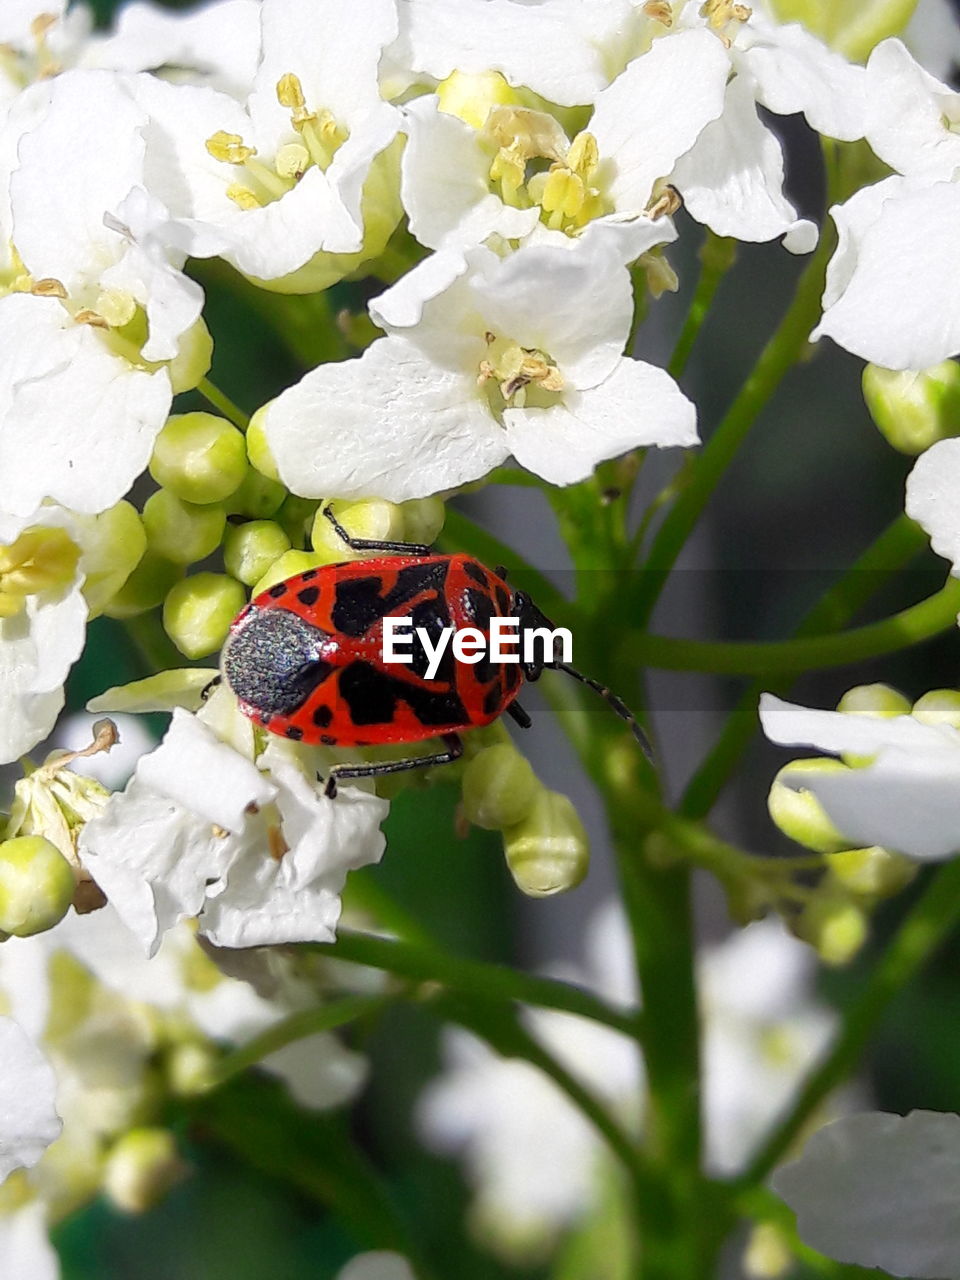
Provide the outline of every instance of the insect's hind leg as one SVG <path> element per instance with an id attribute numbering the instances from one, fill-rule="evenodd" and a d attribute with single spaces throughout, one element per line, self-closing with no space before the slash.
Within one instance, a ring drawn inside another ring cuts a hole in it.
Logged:
<path id="1" fill-rule="evenodd" d="M 341 539 L 353 551 L 388 551 L 402 554 L 423 556 L 431 554 L 432 549 L 429 545 L 385 540 L 358 539 L 349 534 L 340 523 L 330 506 L 323 506 L 323 513 Z"/>
<path id="2" fill-rule="evenodd" d="M 425 756 L 407 758 L 399 760 L 355 765 L 349 764 L 331 766 L 323 793 L 329 798 L 336 797 L 339 781 L 346 779 L 376 777 L 421 768 L 450 763 L 460 758 L 463 753 L 463 744 L 458 734 L 446 734 L 441 737 L 446 747 L 445 751 Z"/>
<path id="3" fill-rule="evenodd" d="M 526 729 L 532 727 L 532 719 L 523 707 L 514 700 L 506 709 L 506 713 L 522 728 Z"/>

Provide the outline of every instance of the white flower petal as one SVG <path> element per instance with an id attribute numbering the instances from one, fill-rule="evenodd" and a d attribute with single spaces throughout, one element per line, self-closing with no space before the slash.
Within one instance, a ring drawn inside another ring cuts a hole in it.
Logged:
<path id="1" fill-rule="evenodd" d="M 0 620 L 0 762 L 8 763 L 24 755 L 49 734 L 64 703 L 63 686 L 70 668 L 83 651 L 88 611 L 78 580 L 71 588 L 48 600 L 48 595 L 29 597 L 24 611 L 12 618 Z"/>
<path id="2" fill-rule="evenodd" d="M 15 243 L 26 267 L 37 278 L 55 278 L 69 290 L 96 285 L 104 268 L 119 258 L 125 248 L 123 239 L 104 224 L 104 213 L 115 213 L 132 188 L 142 180 L 145 145 L 141 131 L 147 118 L 117 77 L 106 71 L 71 71 L 55 78 L 47 111 L 43 120 L 22 138 L 19 149 L 20 164 L 10 183 Z"/>
<path id="3" fill-rule="evenodd" d="M 956 233 L 960 212 L 960 184 L 940 183 L 886 199 L 874 221 L 861 230 L 855 264 L 842 294 L 829 306 L 813 336 L 829 336 L 850 352 L 890 369 L 924 369 L 960 351 L 960 300 L 953 284 L 960 274 L 960 238 Z M 842 207 L 852 216 L 852 201 Z"/>
<path id="4" fill-rule="evenodd" d="M 494 260 L 471 280 L 472 291 L 487 327 L 498 336 L 507 337 L 525 348 L 544 351 L 557 366 L 567 385 L 578 389 L 591 388 L 609 376 L 621 359 L 633 316 L 633 296 L 629 273 L 622 263 L 611 239 L 595 236 L 581 242 L 573 252 L 548 246 L 523 247 L 499 262 Z"/>
<path id="5" fill-rule="evenodd" d="M 878 218 L 885 202 L 912 189 L 908 181 L 897 174 L 880 182 L 861 189 L 845 203 L 831 207 L 830 212 L 838 231 L 838 245 L 828 265 L 822 306 L 825 313 L 841 297 L 856 269 L 863 236 Z M 812 342 L 820 336 L 819 327 L 811 335 Z"/>
<path id="6" fill-rule="evenodd" d="M 94 328 L 74 323 L 56 299 L 14 293 L 0 300 L 0 344 L 5 356 L 0 382 L 0 473 L 4 478 L 4 509 L 26 515 L 48 497 L 77 512 L 93 514 L 111 506 L 124 496 L 135 478 L 144 470 L 172 399 L 169 377 L 164 369 L 150 375 L 110 352 Z"/>
<path id="7" fill-rule="evenodd" d="M 960 732 L 945 725 L 925 725 L 908 715 L 892 717 L 878 717 L 812 709 L 789 703 L 769 694 L 762 694 L 760 701 L 759 715 L 766 736 L 779 745 L 813 747 L 821 751 L 869 756 L 890 746 L 908 752 L 957 751 L 960 761 Z"/>
<path id="8" fill-rule="evenodd" d="M 746 30 L 759 28 L 760 36 L 752 46 L 737 54 L 737 62 L 747 67 L 756 84 L 758 100 L 771 111 L 785 115 L 802 112 L 813 129 L 826 136 L 850 141 L 864 137 L 867 118 L 867 79 L 865 71 L 829 48 L 799 24 L 775 25 L 755 16 Z"/>
<path id="9" fill-rule="evenodd" d="M 34 1166 L 48 1145 L 59 1136 L 61 1125 L 55 1110 L 56 1078 L 51 1067 L 34 1042 L 16 1022 L 7 1017 L 0 1017 L 0 1183 L 15 1169 Z"/>
<path id="10" fill-rule="evenodd" d="M 534 0 L 529 4 L 512 0 L 458 0 L 454 6 L 447 0 L 400 0 L 401 56 L 412 70 L 441 80 L 457 69 L 467 72 L 500 71 L 512 86 L 526 86 L 563 107 L 592 102 L 616 71 L 616 49 L 634 17 L 632 6 L 622 0 L 603 0 L 599 3 L 587 3 L 583 0 Z"/>
<path id="11" fill-rule="evenodd" d="M 254 765 L 220 740 L 197 718 L 181 708 L 175 708 L 167 734 L 157 749 L 141 759 L 136 773 L 140 782 L 213 824 L 237 834 L 243 830 L 251 806 L 261 807 L 274 799 L 277 790 Z"/>
<path id="12" fill-rule="evenodd" d="M 800 1158 L 776 1171 L 772 1183 L 797 1215 L 799 1233 L 804 1242 L 832 1258 L 919 1280 L 939 1280 L 960 1273 L 960 1117 L 951 1113 L 915 1111 L 905 1117 L 877 1112 L 848 1116 L 823 1127 L 809 1139 Z"/>
<path id="13" fill-rule="evenodd" d="M 482 144 L 478 132 L 455 116 L 439 111 L 436 96 L 428 95 L 416 99 L 404 107 L 406 142 L 401 169 L 401 197 L 409 218 L 410 232 L 423 244 L 432 248 L 470 248 L 495 233 L 507 239 L 523 239 L 539 220 L 539 208 L 519 209 L 507 205 L 490 190 L 490 153 Z"/>
<path id="14" fill-rule="evenodd" d="M 38 1198 L 19 1209 L 0 1215 L 0 1258 L 7 1274 L 29 1280 L 61 1280 L 59 1256 L 49 1240 L 46 1223 L 46 1207 Z"/>
<path id="15" fill-rule="evenodd" d="M 709 31 L 683 31 L 655 41 L 649 52 L 636 59 L 598 98 L 588 129 L 597 138 L 601 159 L 610 170 L 606 189 L 619 211 L 642 212 L 651 197 L 655 180 L 669 177 L 678 158 L 688 152 L 709 122 L 716 119 L 724 109 L 724 90 L 730 69 L 729 58 L 720 41 Z"/>
<path id="16" fill-rule="evenodd" d="M 907 480 L 906 491 L 906 513 L 929 534 L 933 551 L 952 562 L 954 575 L 960 572 L 960 503 L 956 500 L 960 487 L 960 439 L 948 439 L 936 443 L 918 458 Z"/>
<path id="17" fill-rule="evenodd" d="M 336 1280 L 415 1280 L 414 1274 L 407 1260 L 398 1254 L 385 1251 L 374 1251 L 358 1255 L 343 1267 L 337 1275 Z"/>
<path id="18" fill-rule="evenodd" d="M 960 96 L 932 77 L 917 63 L 899 40 L 889 39 L 878 45 L 870 56 L 867 71 L 871 92 L 871 112 L 867 133 L 871 147 L 881 159 L 901 174 L 921 175 L 932 181 L 950 181 L 960 165 L 960 137 L 949 128 L 949 119 L 960 115 Z"/>
<path id="19" fill-rule="evenodd" d="M 381 497 L 398 502 L 452 488 L 483 475 L 504 461 L 510 452 L 502 433 L 468 375 L 444 370 L 429 362 L 405 339 L 393 336 L 375 341 L 360 359 L 322 365 L 272 401 L 263 420 L 268 443 L 284 484 L 302 496 Z"/>
<path id="20" fill-rule="evenodd" d="M 554 484 L 571 484 L 589 476 L 599 462 L 643 445 L 686 446 L 698 443 L 695 408 L 663 370 L 625 357 L 606 381 L 588 391 L 565 394 L 563 402 L 545 409 L 507 409 L 504 414 L 508 446 L 519 463 Z"/>
<path id="21" fill-rule="evenodd" d="M 689 213 L 720 235 L 751 241 L 766 241 L 791 232 L 800 237 L 799 245 L 806 247 L 810 242 L 810 224 L 798 219 L 794 208 L 782 195 L 784 173 L 783 156 L 779 142 L 758 117 L 752 86 L 747 78 L 739 75 L 728 87 L 722 116 L 705 127 L 693 148 L 676 163 L 672 177 Z"/>
<path id="22" fill-rule="evenodd" d="M 441 250 L 429 255 L 402 276 L 395 284 L 368 304 L 369 314 L 378 326 L 387 330 L 408 328 L 419 324 L 423 317 L 425 304 L 448 290 L 468 269 L 469 261 L 464 255 L 455 251 Z"/>
<path id="23" fill-rule="evenodd" d="M 260 0 L 215 0 L 184 12 L 174 12 L 135 0 L 121 8 L 112 34 L 94 44 L 83 63 L 133 72 L 173 68 L 179 71 L 187 67 L 213 87 L 239 98 L 245 97 L 252 87 L 260 52 Z"/>
<path id="24" fill-rule="evenodd" d="M 365 1056 L 350 1051 L 332 1034 L 316 1034 L 293 1042 L 261 1059 L 258 1065 L 284 1081 L 292 1097 L 301 1106 L 317 1110 L 323 1110 L 343 1105 L 353 1099 L 362 1088 L 369 1074 L 369 1065 Z"/>

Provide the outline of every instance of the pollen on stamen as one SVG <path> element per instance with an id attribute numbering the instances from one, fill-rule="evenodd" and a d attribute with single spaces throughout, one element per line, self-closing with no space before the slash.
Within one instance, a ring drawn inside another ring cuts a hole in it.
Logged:
<path id="1" fill-rule="evenodd" d="M 97 312 L 89 308 L 82 308 L 74 314 L 74 319 L 77 323 L 87 325 L 91 327 L 106 329 L 110 327 L 106 319 Z"/>
<path id="2" fill-rule="evenodd" d="M 281 861 L 283 857 L 289 850 L 289 846 L 284 838 L 282 831 L 278 826 L 269 826 L 267 832 L 267 836 L 268 850 L 271 857 L 277 862 Z"/>
<path id="3" fill-rule="evenodd" d="M 645 15 L 667 27 L 671 27 L 673 23 L 672 5 L 664 0 L 649 0 L 642 6 L 642 11 Z"/>
<path id="4" fill-rule="evenodd" d="M 210 136 L 205 143 L 206 150 L 216 160 L 228 163 L 241 164 L 246 160 L 256 155 L 256 148 L 245 145 L 241 136 L 221 130 Z"/>
<path id="5" fill-rule="evenodd" d="M 61 299 L 66 299 L 68 295 L 65 286 L 57 278 L 43 278 L 30 285 L 29 292 L 36 296 L 47 297 L 55 297 Z"/>

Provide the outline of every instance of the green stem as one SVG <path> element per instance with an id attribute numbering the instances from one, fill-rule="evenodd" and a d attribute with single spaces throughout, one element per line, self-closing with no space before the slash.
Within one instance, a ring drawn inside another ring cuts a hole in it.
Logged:
<path id="1" fill-rule="evenodd" d="M 697 338 L 710 310 L 717 290 L 726 273 L 735 263 L 737 242 L 732 239 L 718 236 L 708 229 L 699 253 L 701 268 L 694 295 L 674 351 L 667 367 L 669 373 L 678 380 L 684 372 Z"/>
<path id="2" fill-rule="evenodd" d="M 759 670 L 774 674 L 793 674 L 856 662 L 901 650 L 929 639 L 955 626 L 960 603 L 960 582 L 951 579 L 941 590 L 925 600 L 886 619 L 838 634 L 770 642 L 719 642 L 690 640 L 650 635 L 630 636 L 631 650 L 643 665 L 662 669 L 703 671 L 715 674 L 747 674 Z"/>
<path id="3" fill-rule="evenodd" d="M 514 1002 L 576 1014 L 636 1038 L 642 1018 L 638 1011 L 616 1008 L 581 988 L 552 979 L 518 972 L 504 966 L 456 957 L 432 947 L 341 929 L 335 943 L 322 945 L 322 954 L 384 970 L 399 977 L 420 982 L 436 983 L 468 1001 L 474 999 L 507 1003 Z"/>
<path id="4" fill-rule="evenodd" d="M 217 1065 L 212 1083 L 218 1086 L 291 1043 L 322 1032 L 327 1032 L 361 1019 L 375 1016 L 395 1001 L 400 993 L 396 992 L 387 995 L 367 996 L 351 995 L 314 1009 L 301 1010 L 278 1022 L 240 1047 L 227 1054 Z"/>
<path id="5" fill-rule="evenodd" d="M 960 860 L 956 860 L 937 870 L 887 946 L 860 995 L 845 1015 L 843 1026 L 831 1049 L 807 1079 L 790 1114 L 771 1135 L 735 1185 L 744 1188 L 762 1182 L 787 1153 L 810 1119 L 830 1093 L 851 1074 L 889 1004 L 904 989 L 960 920 Z"/>
<path id="6" fill-rule="evenodd" d="M 631 609 L 631 616 L 636 626 L 641 627 L 647 623 L 673 565 L 713 493 L 760 412 L 772 397 L 783 378 L 800 357 L 818 317 L 826 266 L 834 245 L 834 237 L 825 229 L 818 249 L 800 279 L 793 300 L 778 329 L 768 343 L 727 414 L 708 441 L 696 462 L 690 479 L 654 537 Z"/>
<path id="7" fill-rule="evenodd" d="M 245 432 L 249 424 L 249 416 L 241 409 L 224 393 L 205 376 L 197 385 L 196 390 L 215 408 L 234 425 L 240 430 Z"/>
<path id="8" fill-rule="evenodd" d="M 926 545 L 926 534 L 902 513 L 880 535 L 811 610 L 797 630 L 799 636 L 824 633 L 844 626 L 889 577 L 912 560 Z M 718 739 L 689 782 L 676 812 L 685 818 L 701 819 L 709 813 L 758 728 L 757 704 L 760 693 L 766 690 L 781 693 L 788 692 L 790 682 L 765 673 L 752 682 L 730 714 Z"/>

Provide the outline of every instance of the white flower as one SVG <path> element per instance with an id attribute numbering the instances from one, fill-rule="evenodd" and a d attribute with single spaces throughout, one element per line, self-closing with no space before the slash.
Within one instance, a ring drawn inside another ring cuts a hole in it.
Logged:
<path id="1" fill-rule="evenodd" d="M 112 798 L 102 816 L 86 824 L 79 845 L 81 860 L 125 922 L 152 953 L 166 930 L 185 918 L 198 916 L 202 934 L 227 948 L 305 940 L 332 941 L 340 910 L 340 893 L 348 870 L 380 859 L 384 840 L 378 829 L 387 803 L 354 787 L 345 788 L 335 801 L 327 798 L 288 744 L 272 741 L 254 762 L 253 731 L 249 721 L 235 727 L 240 750 L 219 739 L 203 720 L 220 714 L 230 695 L 220 689 L 197 718 L 178 708 L 158 750 L 142 757 L 126 790 Z"/>
<path id="2" fill-rule="evenodd" d="M 439 41 L 444 26 L 443 7 L 430 0 L 411 0 L 402 8 L 415 69 L 428 69 L 440 79 L 451 71 L 501 70 L 511 84 L 526 84 L 557 103 L 591 102 L 594 113 L 572 144 L 552 116 L 505 104 L 478 111 L 475 127 L 438 110 L 438 98 L 416 99 L 405 108 L 409 141 L 403 163 L 403 195 L 413 233 L 428 247 L 468 247 L 493 233 L 512 238 L 529 233 L 541 218 L 548 227 L 574 234 L 589 220 L 636 219 L 655 208 L 668 183 L 680 191 L 689 213 L 721 235 L 756 241 L 785 236 L 788 249 L 806 252 L 816 242 L 816 227 L 800 218 L 783 194 L 784 165 L 780 143 L 758 116 L 758 104 L 783 115 L 803 111 L 815 129 L 847 140 L 862 136 L 864 125 L 863 69 L 848 64 L 796 24 L 780 28 L 757 15 L 721 25 L 687 5 L 676 28 L 668 32 L 638 5 L 632 12 L 581 4 L 577 15 L 564 3 L 521 5 L 508 0 L 476 0 L 476 23 L 457 21 L 458 32 Z M 559 45 L 543 33 L 551 21 L 572 37 L 580 23 L 590 21 L 589 38 L 579 40 L 581 52 L 601 66 L 606 33 L 615 34 L 623 60 L 591 90 L 572 66 L 559 73 Z M 495 15 L 527 34 L 510 41 L 488 21 Z M 551 172 L 527 177 L 530 160 L 551 162 Z"/>
<path id="3" fill-rule="evenodd" d="M 907 481 L 905 510 L 929 534 L 933 551 L 952 562 L 952 575 L 960 575 L 960 504 L 957 500 L 960 482 L 960 439 L 947 439 L 936 443 L 918 458 Z"/>
<path id="4" fill-rule="evenodd" d="M 955 180 L 960 164 L 960 96 L 925 72 L 897 40 L 886 40 L 874 50 L 867 67 L 870 106 L 866 135 L 877 155 L 900 174 L 863 189 L 831 211 L 839 231 L 839 244 L 828 272 L 822 320 L 812 337 L 829 336 L 852 353 L 890 369 L 922 369 L 960 351 L 960 309 L 954 284 L 960 269 L 960 242 L 955 234 L 960 214 L 960 184 Z"/>
<path id="5" fill-rule="evenodd" d="M 883 718 L 803 708 L 766 694 L 761 698 L 760 717 L 766 736 L 780 745 L 807 746 L 823 751 L 871 757 L 871 763 L 835 772 L 783 776 L 784 783 L 811 791 L 821 803 L 835 826 L 856 847 L 881 846 L 921 860 L 944 860 L 960 851 L 960 732 L 944 724 L 924 724 L 907 715 Z"/>
<path id="6" fill-rule="evenodd" d="M 816 958 L 811 949 L 789 935 L 779 921 L 772 918 L 752 924 L 702 953 L 697 963 L 703 1015 L 704 1113 L 709 1168 L 720 1174 L 732 1174 L 741 1168 L 758 1143 L 788 1108 L 806 1071 L 816 1062 L 835 1030 L 836 1017 L 813 998 Z"/>
<path id="7" fill-rule="evenodd" d="M 512 453 L 520 464 L 556 484 L 568 484 L 587 477 L 598 462 L 642 445 L 691 445 L 697 442 L 694 408 L 664 371 L 622 355 L 633 313 L 629 275 L 613 249 L 598 237 L 580 244 L 575 252 L 547 246 L 525 246 L 502 261 L 486 248 L 472 250 L 468 263 L 451 255 L 436 254 L 375 302 L 371 314 L 389 332 L 356 360 L 321 365 L 272 402 L 263 418 L 266 435 L 284 484 L 303 496 L 380 497 L 399 502 L 449 489 L 484 475 Z"/>
<path id="8" fill-rule="evenodd" d="M 145 115 L 111 73 L 75 71 L 29 91 L 23 111 L 12 113 L 0 139 L 0 165 L 5 203 L 9 173 L 9 212 L 0 216 L 4 240 L 10 236 L 16 249 L 0 287 L 0 337 L 6 356 L 0 382 L 0 472 L 5 480 L 0 509 L 26 515 L 48 497 L 78 512 L 96 513 L 118 501 L 145 467 L 173 397 L 170 372 L 147 362 L 173 360 L 200 313 L 203 292 L 179 270 L 186 254 L 166 241 L 167 212 L 143 189 Z"/>
<path id="9" fill-rule="evenodd" d="M 446 1072 L 426 1089 L 418 1106 L 420 1128 L 429 1144 L 441 1150 L 462 1153 L 475 1196 L 474 1223 L 508 1243 L 537 1244 L 594 1207 L 603 1186 L 597 1175 L 607 1154 L 599 1136 L 556 1086 L 527 1062 L 502 1059 L 467 1033 L 455 1031 L 445 1037 Z M 834 1028 L 834 1017 L 813 998 L 814 955 L 774 920 L 751 925 L 698 956 L 698 977 L 704 1028 L 704 1115 L 709 1166 L 721 1175 L 737 1171 L 771 1124 L 786 1110 L 807 1069 L 817 1059 Z M 566 1014 L 540 1010 L 527 1015 L 527 1026 L 558 1060 L 627 1123 L 642 1130 L 640 1099 L 642 1066 L 633 1043 L 620 1033 Z M 597 914 L 587 929 L 588 973 L 563 974 L 617 1003 L 636 1000 L 631 948 L 623 915 L 613 904 Z"/>
<path id="10" fill-rule="evenodd" d="M 276 281 L 306 266 L 317 253 L 352 254 L 362 250 L 367 215 L 392 213 L 396 200 L 378 195 L 383 210 L 363 208 L 364 189 L 374 163 L 395 138 L 401 116 L 381 98 L 376 72 L 382 49 L 396 34 L 396 14 L 391 0 L 373 0 L 364 7 L 362 22 L 350 0 L 265 0 L 262 9 L 262 58 L 246 105 L 213 90 L 170 85 L 146 76 L 137 80 L 137 97 L 152 117 L 148 134 L 154 191 L 171 209 L 191 255 L 221 254 L 243 272 L 262 281 Z M 399 218 L 398 207 L 388 228 L 378 226 L 385 240 Z M 307 288 L 325 287 L 311 275 Z"/>
<path id="11" fill-rule="evenodd" d="M 56 1083 L 52 1069 L 30 1036 L 12 1018 L 0 1017 L 0 1183 L 14 1170 L 35 1165 L 48 1145 L 58 1137 L 61 1126 L 54 1107 Z"/>
<path id="12" fill-rule="evenodd" d="M 916 1280 L 940 1280 L 960 1274 L 960 1115 L 917 1110 L 904 1117 L 879 1112 L 851 1115 L 823 1127 L 809 1139 L 799 1159 L 776 1170 L 773 1186 L 796 1213 L 799 1235 L 809 1245 L 832 1258 Z"/>
<path id="13" fill-rule="evenodd" d="M 30 1280 L 59 1280 L 60 1272 L 59 1258 L 47 1235 L 44 1205 L 35 1200 L 9 1213 L 0 1215 L 0 1263 L 7 1274 Z"/>

